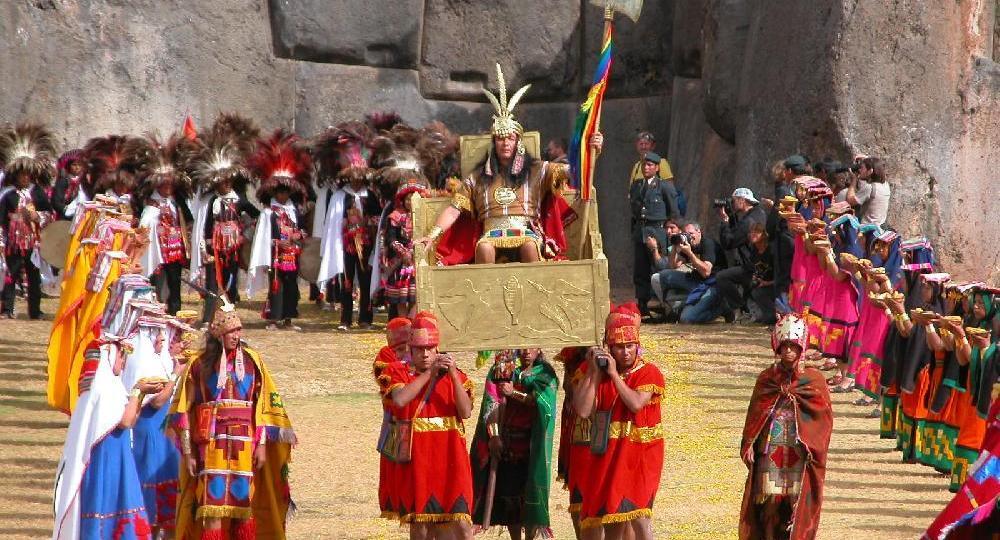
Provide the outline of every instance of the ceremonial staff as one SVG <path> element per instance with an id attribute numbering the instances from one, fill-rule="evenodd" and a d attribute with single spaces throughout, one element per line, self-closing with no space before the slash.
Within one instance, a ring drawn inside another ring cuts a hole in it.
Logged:
<path id="1" fill-rule="evenodd" d="M 604 7 L 604 29 L 601 52 L 592 85 L 585 102 L 581 105 L 577 118 L 569 152 L 572 182 L 582 201 L 582 229 L 579 241 L 577 257 L 582 259 L 589 230 L 589 223 L 592 201 L 593 181 L 597 152 L 589 142 L 592 135 L 600 130 L 602 106 L 609 79 L 613 56 L 613 19 L 616 12 L 623 13 L 634 21 L 638 20 L 642 8 L 643 0 L 591 0 L 592 4 Z"/>

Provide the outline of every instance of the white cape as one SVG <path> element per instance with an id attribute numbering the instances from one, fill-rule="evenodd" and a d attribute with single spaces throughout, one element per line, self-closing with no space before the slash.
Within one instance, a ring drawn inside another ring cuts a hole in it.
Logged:
<path id="1" fill-rule="evenodd" d="M 274 214 L 271 205 L 263 209 L 257 223 L 250 259 L 248 266 L 247 292 L 248 298 L 252 298 L 256 292 L 267 289 L 268 285 L 267 280 L 269 271 L 273 263 L 272 220 Z M 294 204 L 290 200 L 284 207 L 292 222 L 297 224 L 297 216 Z M 278 205 L 278 203 L 272 200 L 272 205 Z"/>
<path id="2" fill-rule="evenodd" d="M 207 219 L 207 213 L 209 210 L 208 200 L 213 192 L 203 193 L 199 190 L 194 196 L 188 199 L 187 203 L 194 219 L 194 223 L 191 230 L 189 280 L 196 282 L 204 278 L 204 262 L 202 259 L 202 252 L 204 248 L 204 231 Z"/>
<path id="3" fill-rule="evenodd" d="M 80 502 L 79 498 L 83 475 L 90 460 L 93 447 L 114 430 L 121 421 L 128 399 L 128 392 L 121 379 L 113 374 L 111 351 L 115 346 L 105 344 L 101 349 L 100 361 L 89 390 L 80 396 L 70 421 L 62 456 L 57 469 L 54 493 L 55 525 L 53 531 L 53 540 L 75 540 L 80 538 Z"/>

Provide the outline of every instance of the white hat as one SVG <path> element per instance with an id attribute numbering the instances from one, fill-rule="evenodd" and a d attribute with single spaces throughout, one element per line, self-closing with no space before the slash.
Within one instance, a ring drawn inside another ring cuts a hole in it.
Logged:
<path id="1" fill-rule="evenodd" d="M 732 197 L 736 198 L 737 197 L 742 198 L 753 204 L 758 204 L 759 202 L 754 196 L 753 192 L 748 188 L 740 187 L 742 188 L 738 188 L 733 192 Z"/>

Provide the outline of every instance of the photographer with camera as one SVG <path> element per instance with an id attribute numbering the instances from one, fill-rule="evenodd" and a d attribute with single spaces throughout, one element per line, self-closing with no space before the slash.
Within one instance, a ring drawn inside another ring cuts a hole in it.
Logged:
<path id="1" fill-rule="evenodd" d="M 701 226 L 692 221 L 684 226 L 684 231 L 669 237 L 670 251 L 666 259 L 666 269 L 662 270 L 651 277 L 651 285 L 655 294 L 663 303 L 667 320 L 679 320 L 683 323 L 696 323 L 709 322 L 717 316 L 718 296 L 712 278 L 717 270 L 718 246 L 712 239 L 703 237 Z M 693 290 L 702 289 L 696 298 L 691 298 Z"/>
<path id="2" fill-rule="evenodd" d="M 648 303 L 652 296 L 650 280 L 656 255 L 661 254 L 666 246 L 666 237 L 663 225 L 668 218 L 678 218 L 677 195 L 672 184 L 658 176 L 660 156 L 653 152 L 646 152 L 642 167 L 643 179 L 633 182 L 630 187 L 631 229 L 634 255 L 633 278 L 639 308 L 643 316 L 649 316 Z M 657 243 L 656 254 L 647 248 L 647 241 L 651 236 Z"/>
<path id="3" fill-rule="evenodd" d="M 654 364 L 645 362 L 641 355 L 639 340 L 640 315 L 635 304 L 613 307 L 606 321 L 604 342 L 608 349 L 590 348 L 586 363 L 579 368 L 578 380 L 573 392 L 573 405 L 581 420 L 589 420 L 591 437 L 588 464 L 588 479 L 582 484 L 581 526 L 584 538 L 652 540 L 652 502 L 659 486 L 664 454 L 664 430 L 661 420 L 661 401 L 664 394 L 664 376 Z"/>
<path id="4" fill-rule="evenodd" d="M 720 234 L 720 245 L 726 252 L 731 267 L 716 273 L 716 283 L 721 299 L 721 312 L 727 322 L 734 322 L 736 310 L 742 311 L 745 305 L 744 292 L 749 292 L 753 273 L 752 262 L 754 258 L 750 238 L 750 229 L 754 223 L 766 224 L 767 216 L 750 189 L 742 187 L 734 191 L 730 201 L 716 200 L 715 205 L 721 221 Z"/>
<path id="5" fill-rule="evenodd" d="M 419 312 L 412 323 L 409 342 L 410 364 L 396 362 L 387 367 L 380 379 L 383 396 L 391 401 L 392 418 L 389 431 L 379 446 L 379 451 L 397 466 L 395 472 L 396 490 L 401 500 L 400 521 L 410 524 L 410 538 L 451 538 L 472 539 L 471 512 L 468 502 L 473 500 L 473 485 L 469 453 L 466 449 L 464 421 L 472 415 L 472 383 L 458 367 L 451 355 L 439 352 L 440 334 L 436 318 L 428 312 Z"/>
<path id="6" fill-rule="evenodd" d="M 857 176 L 849 183 L 845 200 L 855 207 L 860 207 L 860 211 L 856 211 L 861 224 L 873 224 L 881 226 L 886 222 L 891 192 L 891 188 L 886 179 L 885 164 L 882 158 L 859 156 L 851 169 Z"/>

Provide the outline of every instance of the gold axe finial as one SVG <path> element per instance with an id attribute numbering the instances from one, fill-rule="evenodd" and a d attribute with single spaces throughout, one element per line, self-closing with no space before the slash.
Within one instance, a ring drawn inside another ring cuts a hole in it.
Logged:
<path id="1" fill-rule="evenodd" d="M 605 17 L 609 18 L 615 13 L 622 13 L 634 21 L 638 21 L 642 8 L 643 0 L 591 0 L 591 4 L 605 8 Z"/>

